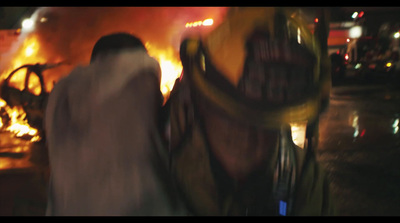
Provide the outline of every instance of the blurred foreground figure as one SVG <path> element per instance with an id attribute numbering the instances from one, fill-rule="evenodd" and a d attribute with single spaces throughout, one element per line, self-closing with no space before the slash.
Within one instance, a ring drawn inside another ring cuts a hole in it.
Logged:
<path id="1" fill-rule="evenodd" d="M 329 189 L 329 183 L 320 165 L 317 163 L 313 149 L 317 136 L 318 115 L 327 104 L 329 93 L 328 59 L 326 55 L 326 38 L 328 30 L 317 26 L 314 37 L 296 13 L 290 14 L 282 9 L 268 8 L 240 8 L 229 12 L 225 21 L 207 36 L 201 39 L 191 38 L 184 40 L 181 46 L 181 58 L 184 70 L 182 80 L 177 82 L 170 99 L 171 113 L 171 136 L 170 149 L 171 171 L 182 195 L 194 215 L 267 215 L 334 215 L 334 208 Z M 291 133 L 291 124 L 305 123 L 307 130 L 304 149 L 293 144 Z M 321 24 L 324 18 L 320 17 Z"/>
<path id="2" fill-rule="evenodd" d="M 86 67 L 78 67 L 56 85 L 50 95 L 46 111 L 45 126 L 48 141 L 51 172 L 47 215 L 179 215 L 183 213 L 175 199 L 173 187 L 169 183 L 165 155 L 160 154 L 162 142 L 158 130 L 158 114 L 162 104 L 162 95 L 160 91 L 160 68 L 158 62 L 149 56 L 141 41 L 129 34 L 119 33 L 102 37 L 94 46 L 90 65 Z"/>

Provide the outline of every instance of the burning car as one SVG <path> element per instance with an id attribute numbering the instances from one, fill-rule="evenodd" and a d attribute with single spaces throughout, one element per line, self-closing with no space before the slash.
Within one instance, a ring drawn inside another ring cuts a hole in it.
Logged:
<path id="1" fill-rule="evenodd" d="M 42 73 L 45 70 L 58 66 L 60 64 L 41 64 L 38 63 L 34 64 L 27 64 L 19 67 L 11 72 L 4 81 L 0 84 L 0 96 L 2 100 L 1 108 L 2 110 L 1 114 L 2 126 L 7 126 L 8 130 L 12 131 L 18 128 L 17 136 L 28 138 L 36 138 L 35 141 L 42 137 L 43 127 L 43 121 L 45 105 L 49 94 L 45 89 L 45 85 Z M 19 89 L 11 84 L 11 79 L 19 74 L 19 72 L 25 72 L 21 81 L 23 84 L 23 88 Z M 33 75 L 39 82 L 39 86 L 32 85 Z M 24 123 L 20 123 L 16 122 L 17 118 L 20 121 L 26 121 L 26 124 L 24 128 Z"/>
<path id="2" fill-rule="evenodd" d="M 20 29 L 19 36 L 15 41 L 11 50 L 2 55 L 0 75 L 0 127 L 2 131 L 12 132 L 18 137 L 26 136 L 33 137 L 41 134 L 42 128 L 43 110 L 49 93 L 52 89 L 52 84 L 69 73 L 75 66 L 84 65 L 89 61 L 90 53 L 94 43 L 100 36 L 114 32 L 128 32 L 136 35 L 143 40 L 150 56 L 154 57 L 159 62 L 162 74 L 160 87 L 165 103 L 174 84 L 176 79 L 180 77 L 182 70 L 182 65 L 179 58 L 178 44 L 182 35 L 193 35 L 199 32 L 210 31 L 213 27 L 224 14 L 227 8 L 207 7 L 168 8 L 158 7 L 111 7 L 107 8 L 97 7 L 41 7 L 29 18 L 33 23 L 32 29 Z M 154 20 L 144 26 L 139 23 L 126 23 L 127 17 L 131 21 L 141 21 L 149 15 Z M 45 71 L 61 61 L 68 65 L 59 69 L 55 69 L 49 74 Z M 68 23 L 73 29 L 65 28 Z M 170 18 L 155 16 L 161 14 Z M 178 12 L 183 16 L 176 18 Z M 111 16 L 98 17 L 106 14 Z M 80 15 L 78 19 L 75 15 Z M 96 20 L 96 25 L 92 24 Z"/>

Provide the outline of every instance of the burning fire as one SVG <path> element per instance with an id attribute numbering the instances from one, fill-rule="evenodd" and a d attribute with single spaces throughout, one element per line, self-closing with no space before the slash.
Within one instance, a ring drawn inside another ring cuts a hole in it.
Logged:
<path id="1" fill-rule="evenodd" d="M 1 79 L 5 79 L 10 72 L 15 69 L 25 64 L 32 63 L 32 64 L 39 63 L 44 63 L 46 62 L 45 58 L 38 54 L 39 48 L 39 43 L 38 39 L 36 35 L 29 35 L 24 41 L 22 45 L 19 50 L 15 53 L 16 57 L 11 62 L 9 69 L 4 71 L 0 76 Z M 16 81 L 17 82 L 24 82 L 19 80 L 25 79 L 24 78 L 23 72 L 18 72 L 22 74 L 14 74 L 19 77 Z"/>
<path id="2" fill-rule="evenodd" d="M 160 89 L 164 97 L 164 103 L 166 102 L 177 78 L 179 78 L 183 68 L 177 52 L 172 46 L 165 47 L 160 47 L 150 43 L 151 42 L 146 42 L 145 44 L 150 56 L 154 57 L 160 64 L 162 74 L 161 77 Z M 21 106 L 10 107 L 4 99 L 0 98 L 0 130 L 12 132 L 18 137 L 30 136 L 32 142 L 40 140 L 39 131 L 29 125 L 26 119 L 27 115 Z M 44 64 L 49 62 L 43 53 L 43 50 L 38 50 L 41 48 L 38 35 L 33 33 L 28 35 L 16 53 L 15 53 L 8 70 L 3 70 L 0 74 L 0 82 L 4 81 L 12 71 L 26 64 Z M 30 75 L 27 88 L 29 92 L 35 95 L 39 95 L 42 90 L 52 91 L 53 83 L 46 82 L 43 90 L 37 75 Z M 25 87 L 26 69 L 19 69 L 12 77 L 9 81 L 9 86 L 22 91 Z M 212 26 L 214 21 L 211 17 L 205 20 L 186 23 L 185 27 L 189 28 L 201 26 Z M 54 60 L 54 55 L 52 57 Z"/>
<path id="3" fill-rule="evenodd" d="M 161 69 L 162 75 L 161 80 L 160 89 L 164 97 L 164 103 L 169 95 L 169 94 L 173 87 L 176 79 L 180 76 L 183 68 L 181 63 L 174 54 L 176 54 L 174 50 L 171 46 L 165 50 L 162 50 L 155 47 L 148 42 L 146 42 L 145 45 L 148 51 L 150 56 L 154 57 L 159 62 Z"/>
<path id="4" fill-rule="evenodd" d="M 10 123 L 7 127 L 5 126 L 4 125 L 2 118 L 0 116 L 0 128 L 6 127 L 5 130 L 13 133 L 18 137 L 22 137 L 26 135 L 32 136 L 31 137 L 31 141 L 33 142 L 38 141 L 40 140 L 40 136 L 38 134 L 38 130 L 29 126 L 29 125 L 25 119 L 26 118 L 26 114 L 22 108 L 23 107 L 17 106 L 16 106 L 12 108 L 8 106 L 4 100 L 0 98 L 0 109 L 4 109 L 5 111 L 8 115 L 10 119 Z"/>
<path id="5" fill-rule="evenodd" d="M 30 126 L 27 122 L 26 118 L 26 114 L 21 106 L 10 107 L 4 100 L 0 98 L 0 110 L 6 113 L 9 119 L 8 125 L 6 127 L 6 121 L 0 117 L 0 129 L 14 133 L 17 137 L 30 136 L 32 142 L 41 140 L 38 134 L 38 130 Z M 2 72 L 0 75 L 1 82 L 5 80 L 11 71 L 25 64 L 32 63 L 42 63 L 46 60 L 38 54 L 39 46 L 38 38 L 34 35 L 30 35 L 32 36 L 27 37 L 20 48 L 16 53 L 16 57 L 12 61 L 9 69 Z M 26 70 L 22 69 L 16 72 L 10 80 L 10 85 L 15 88 L 22 90 L 24 89 L 25 79 Z M 32 79 L 29 83 L 28 88 L 33 94 L 38 95 L 40 91 L 40 84 L 38 80 Z M 30 78 L 35 78 L 32 74 Z"/>
<path id="6" fill-rule="evenodd" d="M 148 42 L 146 42 L 146 47 L 148 50 L 149 54 L 159 61 L 162 73 L 160 89 L 165 98 L 164 103 L 173 87 L 176 79 L 180 76 L 182 70 L 182 66 L 180 61 L 176 55 L 176 53 L 172 46 L 166 49 L 161 49 L 156 47 Z M 10 107 L 4 100 L 0 98 L 0 109 L 7 114 L 9 118 L 8 123 L 0 117 L 0 129 L 14 133 L 17 137 L 30 136 L 32 142 L 40 140 L 40 136 L 38 134 L 38 130 L 32 127 L 27 123 L 26 114 L 21 106 Z M 45 63 L 47 62 L 43 55 L 39 54 L 40 43 L 35 35 L 32 35 L 27 37 L 18 51 L 17 51 L 9 69 L 4 71 L 0 75 L 0 81 L 4 81 L 11 72 L 22 65 L 27 64 Z M 21 68 L 10 80 L 10 86 L 22 91 L 24 89 L 26 70 Z M 29 91 L 35 95 L 39 95 L 41 88 L 39 80 L 32 79 L 34 78 L 38 79 L 35 75 L 31 75 L 28 85 Z"/>

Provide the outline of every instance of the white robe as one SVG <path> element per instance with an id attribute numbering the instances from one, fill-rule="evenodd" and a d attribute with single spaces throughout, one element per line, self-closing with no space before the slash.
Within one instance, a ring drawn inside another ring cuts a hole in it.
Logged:
<path id="1" fill-rule="evenodd" d="M 87 67 L 78 67 L 67 76 L 58 82 L 49 96 L 45 117 L 45 128 L 48 145 L 51 173 L 47 211 L 47 215 L 182 215 L 186 213 L 181 207 L 180 202 L 175 200 L 174 187 L 168 182 L 169 178 L 165 159 L 166 155 L 155 142 L 159 142 L 159 136 L 156 129 L 157 110 L 160 106 L 159 99 L 160 68 L 158 62 L 142 50 L 131 50 L 99 58 Z"/>

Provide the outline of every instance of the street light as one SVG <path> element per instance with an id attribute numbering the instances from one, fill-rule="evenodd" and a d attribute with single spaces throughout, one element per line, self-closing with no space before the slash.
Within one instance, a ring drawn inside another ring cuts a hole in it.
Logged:
<path id="1" fill-rule="evenodd" d="M 360 37 L 362 33 L 362 29 L 361 26 L 355 26 L 349 29 L 349 37 L 352 38 L 358 38 Z"/>
<path id="2" fill-rule="evenodd" d="M 31 30 L 33 28 L 34 24 L 33 20 L 29 18 L 28 19 L 24 19 L 22 22 L 22 29 L 27 30 Z"/>

